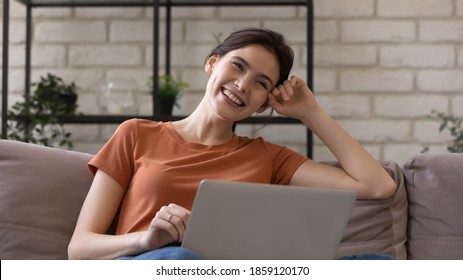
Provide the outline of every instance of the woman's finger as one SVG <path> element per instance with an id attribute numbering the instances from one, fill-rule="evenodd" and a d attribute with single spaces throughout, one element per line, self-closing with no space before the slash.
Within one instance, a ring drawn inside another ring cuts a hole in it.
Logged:
<path id="1" fill-rule="evenodd" d="M 156 217 L 152 220 L 151 226 L 155 231 L 164 232 L 170 235 L 172 240 L 176 242 L 179 238 L 179 234 L 178 231 L 175 227 L 174 225 L 164 219 L 165 218 Z"/>
<path id="2" fill-rule="evenodd" d="M 292 85 L 290 81 L 285 81 L 283 84 L 285 91 L 288 97 L 288 99 L 289 99 L 294 96 L 294 91 Z"/>
<path id="3" fill-rule="evenodd" d="M 187 209 L 181 206 L 174 204 L 169 204 L 165 209 L 168 214 L 167 221 L 174 226 L 176 230 L 178 235 L 178 240 L 176 241 L 181 241 L 183 238 L 189 219 L 190 215 L 190 211 Z"/>

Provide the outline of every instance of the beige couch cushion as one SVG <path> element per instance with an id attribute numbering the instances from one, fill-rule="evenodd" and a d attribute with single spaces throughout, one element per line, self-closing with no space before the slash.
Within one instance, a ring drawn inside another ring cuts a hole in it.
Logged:
<path id="1" fill-rule="evenodd" d="M 337 253 L 338 257 L 357 254 L 374 253 L 385 253 L 393 256 L 397 259 L 406 259 L 407 256 L 405 244 L 406 240 L 407 215 L 407 203 L 406 192 L 401 168 L 395 162 L 389 161 L 381 161 L 382 165 L 395 181 L 398 186 L 396 193 L 390 198 L 382 200 L 357 200 L 355 205 L 345 233 Z"/>
<path id="2" fill-rule="evenodd" d="M 409 159 L 404 167 L 404 171 L 407 187 L 409 203 L 409 221 L 407 246 L 409 258 L 416 259 L 463 259 L 463 154 L 422 154 Z"/>
<path id="3" fill-rule="evenodd" d="M 67 259 L 67 247 L 75 225 L 82 204 L 93 178 L 88 169 L 87 163 L 93 155 L 51 148 L 19 142 L 0 140 L 0 259 Z"/>

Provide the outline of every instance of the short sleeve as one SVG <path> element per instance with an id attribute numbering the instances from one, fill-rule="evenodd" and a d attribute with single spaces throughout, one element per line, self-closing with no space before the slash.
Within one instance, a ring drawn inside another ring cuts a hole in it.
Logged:
<path id="1" fill-rule="evenodd" d="M 296 152 L 286 147 L 267 142 L 262 140 L 266 149 L 267 149 L 273 162 L 273 175 L 272 182 L 278 184 L 288 184 L 295 172 L 300 166 L 303 163 L 309 159 L 306 156 Z"/>
<path id="2" fill-rule="evenodd" d="M 92 158 L 88 164 L 90 170 L 94 175 L 99 168 L 117 181 L 124 189 L 126 189 L 132 177 L 134 168 L 134 154 L 137 142 L 138 126 L 138 121 L 135 119 L 131 119 L 126 121 L 119 125 L 114 134 L 96 155 Z"/>

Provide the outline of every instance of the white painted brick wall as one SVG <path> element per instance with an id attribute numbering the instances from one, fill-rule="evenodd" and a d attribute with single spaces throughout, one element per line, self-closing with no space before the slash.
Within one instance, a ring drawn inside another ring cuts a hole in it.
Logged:
<path id="1" fill-rule="evenodd" d="M 418 89 L 425 91 L 436 92 L 458 92 L 461 94 L 463 91 L 463 69 L 459 70 L 424 70 L 419 72 L 417 79 Z"/>
<path id="2" fill-rule="evenodd" d="M 21 95 L 24 91 L 24 85 L 25 77 L 23 68 L 20 69 L 14 68 L 9 71 L 9 82 L 10 80 L 9 87 L 9 91 L 16 94 L 21 93 Z M 9 108 L 14 103 L 9 103 Z"/>
<path id="3" fill-rule="evenodd" d="M 314 93 L 333 92 L 336 90 L 337 84 L 337 77 L 336 72 L 332 70 L 316 69 L 315 70 L 313 74 L 314 84 L 314 88 L 312 89 Z M 303 77 L 303 74 L 299 76 Z"/>
<path id="4" fill-rule="evenodd" d="M 113 19 L 128 18 L 136 18 L 140 17 L 144 15 L 144 8 L 133 8 L 123 7 L 125 8 L 111 7 L 102 8 L 96 7 L 79 7 L 74 9 L 74 14 L 75 12 L 76 17 L 83 18 L 95 18 L 108 19 L 115 18 Z"/>
<path id="5" fill-rule="evenodd" d="M 32 80 L 37 81 L 42 76 L 46 76 L 47 72 L 51 72 L 55 73 L 61 77 L 66 83 L 75 82 L 79 90 L 85 93 L 86 92 L 93 88 L 104 78 L 105 74 L 104 70 L 96 69 L 77 69 L 70 67 L 72 68 L 54 68 L 52 72 L 50 69 L 35 69 L 35 71 L 32 71 Z"/>
<path id="6" fill-rule="evenodd" d="M 420 144 L 412 143 L 397 144 L 391 143 L 387 143 L 384 148 L 383 158 L 392 159 L 396 162 L 402 167 L 410 157 L 421 153 L 421 152 L 425 146 Z M 434 146 L 430 150 L 435 151 Z M 445 149 L 443 147 L 442 150 L 444 152 Z M 432 145 L 427 145 L 430 147 Z"/>
<path id="7" fill-rule="evenodd" d="M 415 23 L 411 21 L 405 20 L 352 20 L 343 22 L 341 31 L 342 41 L 345 42 L 387 42 L 391 43 L 398 42 L 409 42 L 414 41 L 416 37 L 415 32 Z"/>
<path id="8" fill-rule="evenodd" d="M 374 120 L 340 120 L 339 123 L 359 141 L 372 142 L 376 142 L 381 141 L 385 142 L 392 141 L 404 141 L 410 139 L 410 125 L 408 121 Z"/>
<path id="9" fill-rule="evenodd" d="M 463 117 L 463 97 L 461 94 L 453 98 L 452 103 L 452 108 L 451 109 L 455 116 L 462 117 Z"/>
<path id="10" fill-rule="evenodd" d="M 10 18 L 25 18 L 26 9 L 25 9 L 24 5 L 21 4 L 17 1 L 10 1 Z M 3 0 L 1 5 L 0 8 L 2 8 L 2 18 L 3 16 Z"/>
<path id="11" fill-rule="evenodd" d="M 284 20 L 280 21 L 266 20 L 264 22 L 263 27 L 275 30 L 285 35 L 288 42 L 293 44 L 296 43 L 306 43 L 306 27 L 307 23 L 304 19 L 300 20 L 295 19 L 293 20 Z"/>
<path id="12" fill-rule="evenodd" d="M 441 96 L 425 96 L 421 95 L 395 96 L 388 95 L 390 96 L 381 96 L 375 97 L 374 108 L 375 114 L 382 117 L 397 118 L 404 118 L 425 117 L 429 115 L 432 110 L 442 111 L 442 112 L 447 110 L 449 101 L 447 97 Z"/>
<path id="13" fill-rule="evenodd" d="M 421 141 L 425 143 L 436 143 L 450 140 L 450 133 L 446 130 L 439 132 L 440 121 L 436 120 L 423 120 L 421 121 L 417 121 L 414 128 L 414 138 Z"/>
<path id="14" fill-rule="evenodd" d="M 40 9 L 33 9 L 32 14 L 34 18 L 42 18 L 46 19 L 55 18 L 69 18 L 72 14 L 72 9 L 70 8 L 42 8 Z M 12 2 L 11 0 L 10 3 Z"/>
<path id="15" fill-rule="evenodd" d="M 26 26 L 24 21 L 23 20 L 13 19 L 10 23 L 10 31 L 9 33 L 10 39 L 9 41 L 14 44 L 20 43 L 24 43 L 25 41 L 25 34 Z M 2 37 L 2 42 L 3 40 L 3 35 Z"/>
<path id="16" fill-rule="evenodd" d="M 442 20 L 438 20 L 432 21 L 426 20 L 419 23 L 419 39 L 423 41 L 430 42 L 453 42 L 455 43 L 463 41 L 463 22 L 460 20 L 448 20 L 444 21 Z"/>
<path id="17" fill-rule="evenodd" d="M 46 43 L 71 43 L 105 42 L 106 38 L 106 26 L 104 21 L 99 20 L 97 21 L 52 21 L 40 22 L 36 24 L 36 29 L 34 35 L 34 39 L 39 42 Z"/>
<path id="18" fill-rule="evenodd" d="M 43 67 L 61 67 L 65 66 L 66 62 L 66 48 L 61 45 L 37 45 L 32 48 L 31 58 L 31 62 L 32 66 Z M 24 48 L 21 48 L 22 54 L 18 54 L 17 57 L 24 58 Z"/>
<path id="19" fill-rule="evenodd" d="M 257 19 L 261 19 L 276 18 L 274 19 L 283 18 L 293 18 L 297 16 L 297 11 L 296 7 L 254 7 L 250 6 L 243 11 L 243 7 L 222 7 L 218 8 L 218 14 L 221 18 L 230 19 L 250 19 L 254 20 Z"/>
<path id="20" fill-rule="evenodd" d="M 202 7 L 198 8 L 190 7 L 177 7 L 179 8 L 172 9 L 172 17 L 175 19 L 192 19 L 196 20 L 198 19 L 213 18 L 217 16 L 217 11 L 216 13 L 217 8 L 213 7 Z M 152 10 L 148 9 L 147 8 L 146 13 L 149 18 L 152 18 Z M 163 20 L 164 16 L 164 10 L 162 7 L 160 10 L 160 16 Z"/>
<path id="21" fill-rule="evenodd" d="M 109 41 L 112 42 L 143 42 L 148 43 L 152 42 L 153 38 L 153 23 L 149 20 L 115 20 L 110 23 L 109 30 Z M 173 35 L 177 35 L 179 32 L 173 32 Z"/>
<path id="22" fill-rule="evenodd" d="M 252 19 L 242 21 L 232 19 L 234 20 L 222 20 L 218 21 L 212 20 L 202 21 L 204 20 L 193 21 L 189 22 L 186 26 L 186 41 L 193 43 L 202 43 L 206 42 L 211 43 L 216 43 L 215 39 L 213 35 L 220 33 L 227 34 L 232 32 L 238 29 L 250 26 L 254 26 L 258 25 L 258 22 Z"/>
<path id="23" fill-rule="evenodd" d="M 104 46 L 74 46 L 70 47 L 69 60 L 71 66 L 97 66 L 101 65 L 108 66 L 123 66 L 121 65 L 130 66 L 139 65 L 142 61 L 142 52 L 139 47 L 135 46 L 102 45 Z"/>
<path id="24" fill-rule="evenodd" d="M 408 67 L 431 68 L 449 68 L 455 66 L 455 46 L 427 45 L 425 46 L 386 46 L 381 48 L 380 53 L 380 64 L 389 67 Z"/>
<path id="25" fill-rule="evenodd" d="M 374 13 L 374 0 L 351 0 L 347 1 L 331 0 L 314 0 L 314 6 L 315 14 L 319 17 L 333 17 L 337 18 L 352 17 L 371 17 Z"/>
<path id="26" fill-rule="evenodd" d="M 378 15 L 382 17 L 444 17 L 452 15 L 452 0 L 378 0 Z"/>
<path id="27" fill-rule="evenodd" d="M 360 66 L 373 65 L 377 62 L 377 55 L 376 48 L 371 46 L 316 46 L 314 50 L 314 55 L 315 65 L 321 65 L 325 66 L 336 65 L 342 66 L 351 65 L 351 66 L 358 65 Z"/>
<path id="28" fill-rule="evenodd" d="M 321 105 L 335 118 L 377 158 L 394 160 L 403 165 L 407 158 L 420 152 L 424 146 L 430 146 L 430 152 L 447 152 L 448 134 L 438 132 L 438 121 L 427 118 L 433 109 L 463 116 L 463 0 L 315 0 L 314 61 L 314 91 Z M 152 9 L 138 8 L 38 8 L 33 10 L 32 81 L 49 72 L 55 73 L 67 81 L 74 81 L 79 87 L 79 111 L 89 114 L 100 113 L 95 96 L 99 84 L 106 77 L 114 78 L 127 77 L 134 79 L 141 90 L 145 90 L 147 78 L 151 75 L 152 55 Z M 204 58 L 215 45 L 214 34 L 226 34 L 244 26 L 258 26 L 274 29 L 285 34 L 296 54 L 293 73 L 305 78 L 307 60 L 305 47 L 306 35 L 305 7 L 184 7 L 172 9 L 172 72 L 191 86 L 179 101 L 181 108 L 174 108 L 174 114 L 190 114 L 202 99 L 207 77 L 203 69 Z M 17 1 L 10 1 L 10 63 L 9 84 L 10 98 L 9 107 L 22 96 L 24 89 L 24 58 L 25 8 Z M 298 152 L 305 153 L 305 129 L 300 125 L 269 125 L 257 131 L 258 125 L 241 125 L 237 131 L 250 136 L 263 135 L 269 140 L 285 145 Z M 96 153 L 116 129 L 117 125 L 85 125 L 66 125 L 72 130 L 76 150 Z M 334 160 L 333 156 L 315 136 L 314 156 L 315 160 Z M 139 113 L 150 114 L 152 109 L 151 95 L 139 93 Z M 165 23 L 160 23 L 160 66 L 165 65 L 164 39 Z M 160 19 L 165 18 L 161 7 Z"/>
<path id="29" fill-rule="evenodd" d="M 334 42 L 338 37 L 338 27 L 335 20 L 315 20 L 314 25 L 314 42 L 317 43 L 330 42 Z"/>
<path id="30" fill-rule="evenodd" d="M 370 98 L 367 96 L 351 95 L 345 94 L 341 96 L 330 96 L 322 94 L 318 94 L 317 98 L 320 104 L 331 116 L 339 118 L 368 118 L 371 114 L 370 102 Z"/>
<path id="31" fill-rule="evenodd" d="M 406 70 L 376 70 L 373 69 L 369 70 L 347 70 L 341 74 L 340 86 L 342 91 L 353 92 L 383 92 L 387 91 L 396 92 L 407 92 L 413 90 L 413 73 Z"/>
<path id="32" fill-rule="evenodd" d="M 202 65 L 203 67 L 205 57 L 208 55 L 211 50 L 211 45 L 195 45 L 180 45 L 172 46 L 172 50 L 174 54 L 172 57 L 171 64 L 174 67 L 196 67 L 201 66 L 200 71 L 204 71 Z"/>

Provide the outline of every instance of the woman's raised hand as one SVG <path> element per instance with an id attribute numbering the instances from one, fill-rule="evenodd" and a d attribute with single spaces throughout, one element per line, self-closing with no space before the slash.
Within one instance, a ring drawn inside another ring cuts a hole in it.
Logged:
<path id="1" fill-rule="evenodd" d="M 307 116 L 311 112 L 319 106 L 312 92 L 303 80 L 296 76 L 292 76 L 289 80 L 287 80 L 282 84 L 275 87 L 269 94 L 269 105 L 277 112 L 282 115 L 301 120 Z"/>

